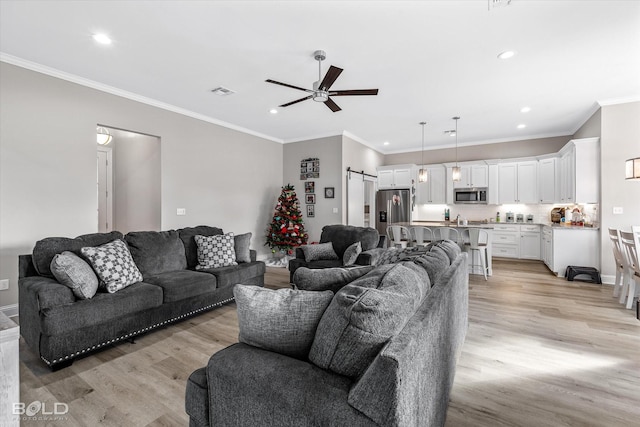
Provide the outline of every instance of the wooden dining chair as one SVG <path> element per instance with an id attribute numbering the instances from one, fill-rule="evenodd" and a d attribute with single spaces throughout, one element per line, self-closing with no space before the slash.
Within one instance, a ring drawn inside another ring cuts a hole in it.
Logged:
<path id="1" fill-rule="evenodd" d="M 626 256 L 624 252 L 625 250 L 621 245 L 619 233 L 618 229 L 610 228 L 608 230 L 610 239 L 612 243 L 613 254 L 616 265 L 616 275 L 613 294 L 614 297 L 619 297 L 624 292 L 625 286 L 628 282 L 629 278 L 627 260 Z M 620 302 L 623 302 L 622 298 Z"/>
<path id="2" fill-rule="evenodd" d="M 622 293 L 620 297 L 620 303 L 624 302 L 625 294 L 626 293 L 626 308 L 631 310 L 636 293 L 637 286 L 640 282 L 640 259 L 638 255 L 640 251 L 640 233 L 619 231 L 621 245 L 625 250 L 625 254 L 627 259 L 629 276 L 629 281 L 626 292 L 623 286 Z"/>

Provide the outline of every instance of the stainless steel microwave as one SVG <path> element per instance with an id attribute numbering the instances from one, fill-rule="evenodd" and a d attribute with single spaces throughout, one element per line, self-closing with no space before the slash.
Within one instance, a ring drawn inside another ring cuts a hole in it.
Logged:
<path id="1" fill-rule="evenodd" d="M 454 189 L 454 203 L 459 204 L 487 204 L 487 188 L 462 188 L 458 189 Z"/>

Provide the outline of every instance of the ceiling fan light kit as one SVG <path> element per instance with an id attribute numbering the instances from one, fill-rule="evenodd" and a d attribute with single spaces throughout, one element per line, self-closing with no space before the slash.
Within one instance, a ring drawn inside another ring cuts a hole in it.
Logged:
<path id="1" fill-rule="evenodd" d="M 288 84 L 269 79 L 266 82 L 283 86 L 288 87 L 310 93 L 308 96 L 280 105 L 279 107 L 286 107 L 312 98 L 315 102 L 323 102 L 330 109 L 334 112 L 342 110 L 331 98 L 331 96 L 350 96 L 373 95 L 377 95 L 379 89 L 342 90 L 334 91 L 330 91 L 331 87 L 343 70 L 332 65 L 322 79 L 321 63 L 326 57 L 326 51 L 318 50 L 313 53 L 314 60 L 318 61 L 318 81 L 314 82 L 311 89 L 306 89 L 301 87 Z"/>

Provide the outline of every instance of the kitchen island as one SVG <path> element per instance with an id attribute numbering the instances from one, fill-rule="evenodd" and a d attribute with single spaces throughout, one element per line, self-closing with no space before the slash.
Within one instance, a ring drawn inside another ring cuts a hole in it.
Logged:
<path id="1" fill-rule="evenodd" d="M 419 226 L 426 227 L 435 232 L 436 229 L 445 227 L 457 229 L 460 234 L 460 240 L 457 242 L 460 246 L 462 250 L 465 250 L 463 239 L 464 231 L 473 228 L 479 228 L 487 231 L 489 238 L 487 246 L 487 260 L 488 268 L 487 275 L 492 276 L 492 256 L 493 224 L 480 221 L 470 221 L 465 225 L 459 225 L 454 221 L 423 221 L 417 220 L 410 222 L 393 223 L 389 225 L 401 225 L 409 228 Z M 468 265 L 470 274 L 476 274 L 483 275 L 480 258 L 478 251 L 473 251 L 473 255 L 469 250 Z"/>

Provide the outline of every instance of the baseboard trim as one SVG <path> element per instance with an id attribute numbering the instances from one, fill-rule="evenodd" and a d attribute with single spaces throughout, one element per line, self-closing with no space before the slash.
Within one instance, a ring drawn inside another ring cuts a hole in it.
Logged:
<path id="1" fill-rule="evenodd" d="M 18 316 L 18 304 L 12 304 L 10 305 L 2 306 L 0 307 L 0 311 L 8 317 L 10 318 L 16 316 Z"/>
<path id="2" fill-rule="evenodd" d="M 612 285 L 616 284 L 615 283 L 615 275 L 601 275 L 601 279 L 603 284 Z"/>

